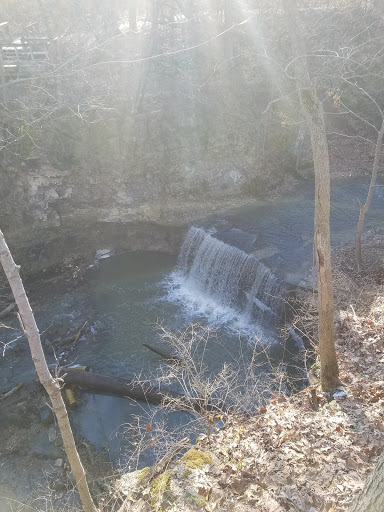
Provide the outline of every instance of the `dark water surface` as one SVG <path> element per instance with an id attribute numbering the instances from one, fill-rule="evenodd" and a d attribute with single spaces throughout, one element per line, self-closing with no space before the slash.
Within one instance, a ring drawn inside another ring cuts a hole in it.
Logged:
<path id="1" fill-rule="evenodd" d="M 74 355 L 64 356 L 68 362 L 88 365 L 96 372 L 133 379 L 141 373 L 143 379 L 156 374 L 163 363 L 159 357 L 143 347 L 143 343 L 160 344 L 157 324 L 162 321 L 166 328 L 173 331 L 183 329 L 192 321 L 208 324 L 215 319 L 216 335 L 205 348 L 204 359 L 210 372 L 216 373 L 225 362 L 232 362 L 241 354 L 250 354 L 251 350 L 247 338 L 238 336 L 244 326 L 232 321 L 228 329 L 228 309 L 221 316 L 216 314 L 222 304 L 181 292 L 185 279 L 175 271 L 177 256 L 154 253 L 131 253 L 116 256 L 100 261 L 96 267 L 91 268 L 86 276 L 84 285 L 62 293 L 57 289 L 45 298 L 43 293 L 31 300 L 38 305 L 35 312 L 40 330 L 44 331 L 52 321 L 67 321 L 77 325 L 86 319 L 90 319 L 92 336 L 81 337 Z M 257 257 L 279 277 L 297 284 L 312 266 L 313 210 L 313 184 L 305 184 L 294 194 L 274 202 L 256 202 L 254 207 L 240 208 L 197 224 L 219 239 Z M 112 460 L 117 461 L 129 442 L 119 435 L 121 424 L 133 421 L 136 415 L 145 417 L 154 407 L 144 404 L 137 404 L 125 399 L 84 393 L 72 414 L 72 420 L 79 434 L 99 449 L 107 445 Z M 332 242 L 334 246 L 353 239 L 359 211 L 358 200 L 364 201 L 368 187 L 366 183 L 355 181 L 332 187 Z M 19 382 L 28 382 L 34 378 L 32 364 L 26 351 L 17 357 L 7 358 L 7 352 L 0 360 L 0 391 L 6 391 Z M 383 188 L 379 187 L 375 192 L 371 209 L 366 218 L 365 230 L 384 226 L 384 199 Z M 171 430 L 178 429 L 191 419 L 184 413 L 176 412 L 164 416 L 165 427 Z M 2 341 L 8 341 L 18 333 L 2 329 Z M 263 332 L 268 332 L 268 325 L 263 325 Z"/>

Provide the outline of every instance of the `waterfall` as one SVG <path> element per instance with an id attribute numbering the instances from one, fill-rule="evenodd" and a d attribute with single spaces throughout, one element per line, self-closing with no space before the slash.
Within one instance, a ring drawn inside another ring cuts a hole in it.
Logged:
<path id="1" fill-rule="evenodd" d="M 286 290 L 284 284 L 261 262 L 257 260 L 254 256 L 215 238 L 201 228 L 191 227 L 182 246 L 178 261 L 178 268 L 184 277 L 184 287 L 194 291 L 194 296 L 199 294 L 203 297 L 211 299 L 222 308 L 230 308 L 237 311 L 249 322 L 276 324 L 280 321 L 283 310 L 284 297 Z"/>

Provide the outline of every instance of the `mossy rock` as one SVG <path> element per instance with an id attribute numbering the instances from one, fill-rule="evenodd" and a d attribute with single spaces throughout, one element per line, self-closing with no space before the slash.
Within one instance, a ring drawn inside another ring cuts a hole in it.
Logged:
<path id="1" fill-rule="evenodd" d="M 207 454 L 199 450 L 193 448 L 186 452 L 180 460 L 181 463 L 185 465 L 186 468 L 191 469 L 202 468 L 205 464 L 214 465 L 214 463 L 211 457 Z"/>
<path id="2" fill-rule="evenodd" d="M 149 467 L 145 467 L 141 470 L 139 470 L 137 477 L 137 484 L 139 484 L 146 475 L 147 475 L 151 468 Z"/>
<path id="3" fill-rule="evenodd" d="M 308 371 L 308 377 L 310 385 L 317 385 L 320 381 L 320 365 L 318 359 L 310 368 Z"/>
<path id="4" fill-rule="evenodd" d="M 156 510 L 160 510 L 165 507 L 166 508 L 174 499 L 174 497 L 170 490 L 171 470 L 167 470 L 152 481 L 151 488 L 151 505 L 152 509 Z"/>
<path id="5" fill-rule="evenodd" d="M 205 507 L 207 503 L 207 499 L 199 494 L 198 492 L 193 489 L 185 489 L 184 500 L 186 504 L 196 508 L 200 509 Z"/>

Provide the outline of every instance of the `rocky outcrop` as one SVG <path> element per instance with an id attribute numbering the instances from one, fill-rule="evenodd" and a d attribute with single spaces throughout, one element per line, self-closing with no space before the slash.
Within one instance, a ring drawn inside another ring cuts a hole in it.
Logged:
<path id="1" fill-rule="evenodd" d="M 250 198 L 244 197 L 243 188 L 248 176 L 245 171 L 235 168 L 200 169 L 189 167 L 182 170 L 169 187 L 169 194 L 165 194 L 156 179 L 147 174 L 130 174 L 119 169 L 101 172 L 86 172 L 78 168 L 60 169 L 36 159 L 31 159 L 24 162 L 19 168 L 9 167 L 0 173 L 1 206 L 0 215 L 0 224 L 18 261 L 29 271 L 36 271 L 56 263 L 66 257 L 84 253 L 107 245 L 116 249 L 133 250 L 149 250 L 165 252 L 177 252 L 186 227 L 192 222 L 216 211 L 246 203 Z M 196 191 L 190 190 L 195 185 Z"/>

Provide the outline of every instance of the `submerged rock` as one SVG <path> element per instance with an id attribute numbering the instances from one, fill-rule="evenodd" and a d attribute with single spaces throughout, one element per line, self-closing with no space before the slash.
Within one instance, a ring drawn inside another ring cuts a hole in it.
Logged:
<path id="1" fill-rule="evenodd" d="M 51 425 L 54 421 L 54 415 L 50 407 L 46 406 L 40 410 L 40 421 L 45 425 Z"/>

